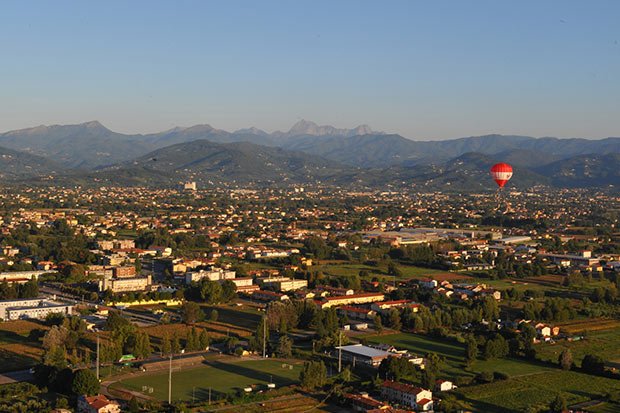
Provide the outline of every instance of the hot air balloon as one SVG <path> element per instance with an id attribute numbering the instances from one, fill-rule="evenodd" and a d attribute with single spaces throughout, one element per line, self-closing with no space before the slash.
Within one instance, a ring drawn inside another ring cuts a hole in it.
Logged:
<path id="1" fill-rule="evenodd" d="M 506 183 L 510 180 L 513 174 L 513 170 L 510 164 L 503 163 L 497 163 L 491 167 L 490 172 L 492 177 L 498 185 L 500 189 L 504 187 Z"/>

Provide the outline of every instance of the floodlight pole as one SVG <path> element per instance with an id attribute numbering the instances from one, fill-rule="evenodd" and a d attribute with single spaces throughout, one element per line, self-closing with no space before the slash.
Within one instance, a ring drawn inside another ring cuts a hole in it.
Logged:
<path id="1" fill-rule="evenodd" d="M 342 346 L 342 333 L 339 329 L 339 339 L 338 364 L 338 371 L 340 374 L 341 370 L 341 364 Z"/>
<path id="2" fill-rule="evenodd" d="M 266 356 L 266 327 L 267 321 L 265 316 L 263 319 L 263 353 L 262 357 L 265 358 Z"/>
<path id="3" fill-rule="evenodd" d="M 97 333 L 96 340 L 96 376 L 98 381 L 99 381 L 100 375 L 99 371 L 100 363 L 100 339 L 98 334 Z"/>
<path id="4" fill-rule="evenodd" d="M 169 363 L 169 370 L 168 385 L 169 383 L 168 390 L 168 403 L 170 406 L 171 402 L 171 398 L 172 378 L 172 353 L 170 354 Z"/>

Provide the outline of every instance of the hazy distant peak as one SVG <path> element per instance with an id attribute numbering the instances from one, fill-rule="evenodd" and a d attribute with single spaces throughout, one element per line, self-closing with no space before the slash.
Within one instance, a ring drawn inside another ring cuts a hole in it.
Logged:
<path id="1" fill-rule="evenodd" d="M 82 123 L 81 126 L 87 127 L 90 128 L 102 128 L 106 129 L 99 121 L 95 120 L 91 121 L 90 121 Z"/>
<path id="2" fill-rule="evenodd" d="M 381 132 L 375 132 L 367 125 L 360 125 L 352 129 L 342 129 L 329 125 L 322 125 L 320 126 L 314 122 L 303 119 L 296 123 L 285 133 L 275 133 L 280 134 L 290 137 L 303 135 L 320 136 L 340 136 L 347 137 L 359 135 L 376 134 L 384 134 Z"/>
<path id="3" fill-rule="evenodd" d="M 265 136 L 269 135 L 268 133 L 258 128 L 254 127 L 250 127 L 248 128 L 240 129 L 235 131 L 234 133 L 237 134 L 248 134 Z"/>
<path id="4" fill-rule="evenodd" d="M 184 128 L 183 127 L 182 131 L 188 133 L 206 133 L 215 131 L 219 131 L 211 126 L 212 125 L 206 124 L 198 124 L 190 127 Z"/>

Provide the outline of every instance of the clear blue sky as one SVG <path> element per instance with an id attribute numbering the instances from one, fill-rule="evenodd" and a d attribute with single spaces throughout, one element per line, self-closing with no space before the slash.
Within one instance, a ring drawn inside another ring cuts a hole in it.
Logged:
<path id="1" fill-rule="evenodd" d="M 143 133 L 202 123 L 229 130 L 255 125 L 269 131 L 287 129 L 301 117 L 342 128 L 368 122 L 374 129 L 398 133 L 413 139 L 436 139 L 493 133 L 578 137 L 620 136 L 620 0 L 445 1 L 303 1 L 231 0 L 209 1 L 3 1 L 0 10 L 0 131 L 45 124 L 77 123 L 95 119 L 114 130 L 127 133 Z"/>

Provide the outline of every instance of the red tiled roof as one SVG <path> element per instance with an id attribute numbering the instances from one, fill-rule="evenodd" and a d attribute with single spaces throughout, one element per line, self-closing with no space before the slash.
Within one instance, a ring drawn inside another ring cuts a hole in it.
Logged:
<path id="1" fill-rule="evenodd" d="M 367 314 L 371 312 L 372 310 L 350 306 L 342 306 L 338 308 L 340 309 L 338 310 L 353 312 L 364 314 Z"/>
<path id="2" fill-rule="evenodd" d="M 373 297 L 386 296 L 382 293 L 359 293 L 361 294 L 356 294 L 344 296 L 326 297 L 325 298 L 326 301 L 343 300 L 348 300 L 358 298 Z"/>
<path id="3" fill-rule="evenodd" d="M 413 394 L 417 394 L 424 390 L 422 388 L 403 383 L 393 381 L 389 380 L 385 380 L 383 384 L 383 387 L 387 387 L 399 391 L 406 393 Z"/>
<path id="4" fill-rule="evenodd" d="M 97 410 L 98 410 L 109 405 L 110 404 L 114 403 L 109 400 L 103 395 L 97 395 L 95 396 L 85 397 L 87 403 L 92 407 Z"/>

